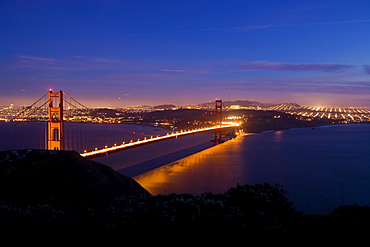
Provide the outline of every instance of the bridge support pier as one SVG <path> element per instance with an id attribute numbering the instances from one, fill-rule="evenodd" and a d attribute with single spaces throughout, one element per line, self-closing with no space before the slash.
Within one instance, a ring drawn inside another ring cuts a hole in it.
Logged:
<path id="1" fill-rule="evenodd" d="M 63 92 L 53 93 L 51 90 L 48 95 L 49 106 L 48 109 L 48 117 L 49 117 L 47 133 L 47 149 L 52 150 L 64 150 L 64 135 L 63 112 Z"/>

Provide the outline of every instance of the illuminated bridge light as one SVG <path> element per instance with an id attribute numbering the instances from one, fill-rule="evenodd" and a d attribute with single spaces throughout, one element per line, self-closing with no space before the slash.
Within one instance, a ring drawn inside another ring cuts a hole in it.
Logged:
<path id="1" fill-rule="evenodd" d="M 81 156 L 85 157 L 90 156 L 102 154 L 113 151 L 133 146 L 156 141 L 170 138 L 174 136 L 180 136 L 193 133 L 223 128 L 233 127 L 241 125 L 239 123 L 231 122 L 222 122 L 222 126 L 218 126 L 194 129 L 195 130 L 184 131 L 180 133 L 173 133 L 171 134 L 167 133 L 167 134 L 163 136 L 159 136 L 149 139 L 139 140 L 135 142 L 134 143 L 131 139 L 130 143 L 120 145 L 111 147 L 109 149 L 106 145 L 106 148 L 99 150 L 98 151 L 95 147 L 95 151 L 87 152 L 82 153 Z"/>

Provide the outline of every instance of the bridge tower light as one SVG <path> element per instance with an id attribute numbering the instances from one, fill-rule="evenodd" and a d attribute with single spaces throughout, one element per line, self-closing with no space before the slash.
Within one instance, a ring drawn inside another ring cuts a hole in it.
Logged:
<path id="1" fill-rule="evenodd" d="M 64 131 L 63 108 L 63 92 L 61 91 L 55 93 L 49 90 L 48 97 L 49 106 L 48 107 L 48 117 L 47 142 L 47 149 L 52 150 L 64 150 Z"/>

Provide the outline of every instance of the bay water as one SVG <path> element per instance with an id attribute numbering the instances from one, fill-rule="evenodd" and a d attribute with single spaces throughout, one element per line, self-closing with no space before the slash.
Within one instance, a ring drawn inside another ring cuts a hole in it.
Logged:
<path id="1" fill-rule="evenodd" d="M 277 183 L 282 184 L 287 191 L 287 195 L 298 210 L 308 213 L 328 213 L 339 206 L 351 204 L 370 205 L 370 124 L 349 124 L 345 125 L 335 125 L 312 128 L 302 128 L 253 134 L 246 134 L 217 145 L 210 141 L 213 137 L 213 132 L 184 136 L 130 149 L 104 157 L 93 159 L 111 167 L 121 173 L 132 177 L 152 194 L 181 193 L 200 194 L 206 192 L 220 193 L 238 184 Z M 91 123 L 66 123 L 66 140 L 69 147 L 82 153 L 83 149 L 91 150 L 109 143 L 124 141 L 137 137 L 132 132 L 155 134 L 164 134 L 169 131 L 152 126 L 124 125 L 119 126 Z M 44 148 L 46 123 L 30 122 L 22 124 L 24 127 L 4 135 L 0 142 L 0 150 L 31 148 Z M 82 129 L 88 138 L 83 147 L 76 139 Z M 35 143 L 36 147 L 28 147 L 29 143 Z"/>
<path id="2" fill-rule="evenodd" d="M 317 213 L 322 214 L 329 213 L 338 206 L 351 204 L 370 205 L 370 124 L 351 124 L 349 125 L 338 125 L 309 128 L 294 129 L 256 134 L 248 134 L 223 143 L 139 175 L 133 178 L 153 194 L 182 193 L 200 194 L 206 192 L 220 193 L 238 184 L 254 184 L 267 182 L 282 184 L 287 191 L 287 195 L 298 210 L 308 213 Z"/>

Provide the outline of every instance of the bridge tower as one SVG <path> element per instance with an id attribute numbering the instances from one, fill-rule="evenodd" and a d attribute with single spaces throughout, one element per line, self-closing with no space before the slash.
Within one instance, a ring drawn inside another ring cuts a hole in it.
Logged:
<path id="1" fill-rule="evenodd" d="M 221 127 L 222 123 L 222 100 L 217 100 L 216 98 L 215 105 L 215 121 L 217 126 Z M 215 133 L 215 143 L 220 143 L 222 141 L 221 136 L 221 130 L 219 129 L 217 129 Z"/>
<path id="2" fill-rule="evenodd" d="M 54 93 L 50 90 L 48 97 L 49 104 L 48 109 L 48 117 L 49 119 L 47 133 L 47 149 L 52 150 L 64 150 L 64 140 L 63 107 L 63 92 L 59 91 L 58 93 Z"/>

